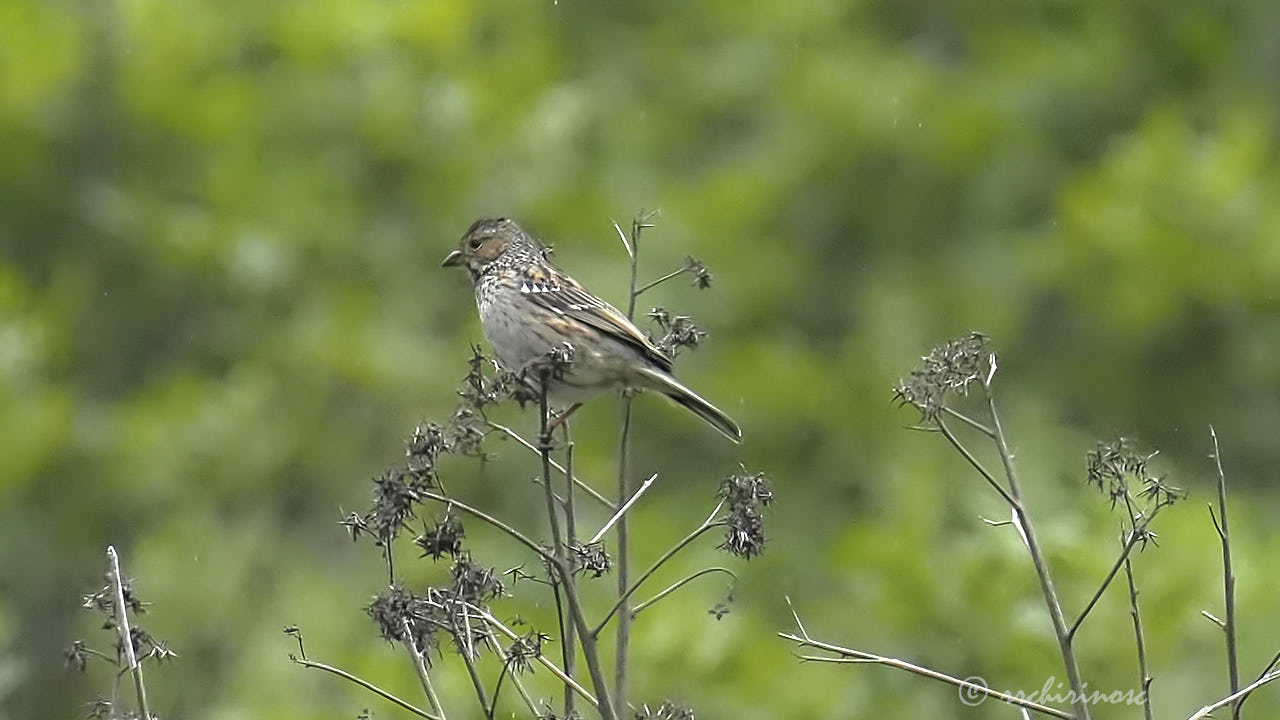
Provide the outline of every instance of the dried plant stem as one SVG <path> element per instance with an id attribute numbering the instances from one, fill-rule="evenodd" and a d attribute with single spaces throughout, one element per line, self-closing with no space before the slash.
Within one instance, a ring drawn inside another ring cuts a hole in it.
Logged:
<path id="1" fill-rule="evenodd" d="M 107 553 L 114 596 L 116 623 L 120 645 L 127 668 L 133 676 L 139 710 L 144 720 L 151 720 L 152 716 L 149 709 L 142 667 L 136 658 L 123 590 L 124 581 L 117 552 L 113 546 L 108 546 Z"/>
<path id="2" fill-rule="evenodd" d="M 413 661 L 415 671 L 431 706 L 433 710 L 440 720 L 447 720 L 441 702 L 428 672 L 424 654 L 417 648 L 416 644 L 412 639 L 412 634 L 408 620 L 404 618 L 403 623 L 405 634 L 403 642 Z M 301 648 L 301 639 L 299 643 Z"/>
<path id="3" fill-rule="evenodd" d="M 682 267 L 667 274 L 637 289 L 633 289 L 633 296 L 637 297 L 647 291 L 690 270 L 689 266 L 682 266 Z"/>
<path id="4" fill-rule="evenodd" d="M 576 539 L 576 521 L 574 501 L 573 464 L 573 446 L 569 424 L 566 420 L 561 426 L 565 444 L 566 492 L 564 505 L 566 521 L 566 534 L 571 547 Z M 561 626 L 563 630 L 563 662 L 565 673 L 571 677 L 576 673 L 576 629 L 573 623 L 566 623 L 561 619 Z M 575 711 L 575 695 L 573 689 L 565 685 L 563 703 L 565 717 L 572 717 Z"/>
<path id="5" fill-rule="evenodd" d="M 725 573 L 736 580 L 738 576 L 730 570 L 722 567 L 708 567 L 683 578 L 664 589 L 651 598 L 632 607 L 630 613 L 634 616 L 653 605 L 690 582 L 704 575 L 715 573 Z"/>
<path id="6" fill-rule="evenodd" d="M 462 657 L 478 701 L 482 710 L 487 712 L 490 706 L 483 683 L 475 665 L 474 650 L 470 642 L 471 638 L 470 629 L 464 630 L 468 641 L 467 646 L 458 648 Z M 454 635 L 456 637 L 461 634 L 455 630 Z M 497 699 L 495 694 L 495 704 Z"/>
<path id="7" fill-rule="evenodd" d="M 510 670 L 510 660 L 505 660 L 495 685 L 494 695 L 491 704 L 484 709 L 487 720 L 495 720 L 495 716 L 502 686 L 502 685 Z"/>
<path id="8" fill-rule="evenodd" d="M 511 664 L 511 660 L 504 661 L 503 674 L 508 673 L 519 694 L 533 717 L 538 717 L 542 714 L 538 710 L 532 698 L 523 685 L 518 672 L 509 670 Z M 509 652 L 509 648 L 503 648 L 491 624 L 486 624 L 486 629 L 490 642 L 506 657 Z M 499 680 L 495 688 L 494 699 L 489 713 L 492 718 L 495 713 L 502 682 L 502 675 L 500 675 Z"/>
<path id="9" fill-rule="evenodd" d="M 622 517 L 647 490 L 656 480 L 658 476 L 655 472 L 650 478 L 643 483 L 605 524 L 601 528 L 588 542 L 588 544 L 593 544 L 600 541 L 603 537 Z"/>
<path id="10" fill-rule="evenodd" d="M 619 619 L 616 630 L 614 691 L 616 696 L 615 707 L 619 715 L 624 714 L 627 704 L 628 661 L 632 616 L 625 612 Z M 631 421 L 631 396 L 624 394 L 621 403 L 621 425 L 618 455 L 617 497 L 616 504 L 621 508 L 631 495 L 628 489 L 628 450 Z M 630 570 L 628 524 L 625 512 L 620 512 L 615 526 L 617 562 L 615 570 L 619 603 L 625 603 L 628 591 Z M 634 320 L 636 301 L 639 294 L 637 289 L 639 242 L 642 231 L 648 226 L 646 222 L 652 215 L 645 216 L 642 210 L 632 221 L 630 242 L 627 246 L 630 262 L 630 270 L 627 315 L 628 320 Z"/>
<path id="11" fill-rule="evenodd" d="M 1211 715 L 1213 711 L 1242 700 L 1260 687 L 1280 678 L 1280 671 L 1274 671 L 1261 677 L 1256 681 L 1242 689 L 1212 704 L 1203 707 L 1187 720 L 1201 720 Z"/>
<path id="12" fill-rule="evenodd" d="M 1219 444 L 1215 429 L 1210 425 L 1210 432 L 1214 448 L 1213 454 L 1218 478 L 1218 514 L 1214 524 L 1220 538 L 1222 550 L 1225 617 L 1223 623 L 1225 637 L 1229 684 L 1233 696 L 1240 689 L 1236 641 L 1235 598 L 1234 592 L 1235 580 L 1232 563 L 1226 499 L 1226 480 L 1221 460 Z M 1213 513 L 1211 505 L 1210 512 L 1212 519 Z"/>
<path id="13" fill-rule="evenodd" d="M 1019 504 L 995 478 L 957 438 L 941 418 L 937 418 L 938 429 L 948 441 L 978 472 L 991 487 L 997 491 L 1010 506 L 1015 508 Z"/>
<path id="14" fill-rule="evenodd" d="M 1130 611 L 1134 629 L 1142 693 L 1144 716 L 1145 720 L 1153 720 L 1153 715 L 1150 694 L 1150 687 L 1153 679 L 1148 670 L 1144 635 L 1138 599 L 1139 594 L 1133 573 L 1130 559 L 1126 556 L 1123 563 L 1129 591 Z"/>
<path id="15" fill-rule="evenodd" d="M 1234 704 L 1232 716 L 1233 720 L 1238 720 L 1243 706 L 1249 697 L 1251 696 L 1252 690 L 1241 693 L 1239 700 Z M 1261 680 L 1272 672 L 1280 663 L 1280 652 L 1277 652 L 1259 675 L 1257 680 Z"/>
<path id="16" fill-rule="evenodd" d="M 599 702 L 592 694 L 543 655 L 539 654 L 536 658 L 540 664 L 560 680 L 575 691 L 579 696 L 585 699 L 593 706 L 599 708 Z M 499 631 L 513 641 L 518 640 L 519 636 L 485 609 L 469 604 L 470 610 L 483 618 L 490 627 Z"/>
<path id="17" fill-rule="evenodd" d="M 629 597 L 664 564 L 704 533 L 714 528 L 722 526 L 725 522 L 715 519 L 723 505 L 722 500 L 701 525 L 677 543 L 665 553 L 652 565 L 631 585 L 625 590 L 607 614 L 591 632 L 593 637 L 597 636 L 620 609 L 624 607 Z"/>
<path id="18" fill-rule="evenodd" d="M 1004 469 L 1010 495 L 1013 501 L 1012 506 L 1034 566 L 1044 595 L 1054 633 L 1059 644 L 1066 674 L 1075 698 L 1074 706 L 1078 720 L 1089 720 L 1090 714 L 1079 669 L 1059 598 L 1054 587 L 1049 567 L 1037 540 L 1033 524 L 1022 503 L 1019 481 L 1011 451 L 997 411 L 991 386 L 991 378 L 995 370 L 994 355 L 991 361 L 991 374 L 983 383 L 990 413 L 996 446 Z"/>
<path id="19" fill-rule="evenodd" d="M 553 545 L 552 553 L 540 552 L 549 560 L 564 590 L 571 617 L 576 626 L 585 659 L 598 699 L 597 706 L 604 720 L 618 720 L 618 713 L 612 703 L 609 689 L 599 659 L 596 637 L 589 634 L 574 575 L 567 558 L 551 483 L 551 446 L 552 442 L 547 391 L 550 379 L 549 370 L 543 370 L 541 380 L 539 449 L 542 460 L 542 476 L 547 513 L 551 530 Z"/>
<path id="20" fill-rule="evenodd" d="M 948 415 L 954 417 L 959 420 L 982 433 L 992 440 L 996 439 L 994 430 L 974 419 L 949 407 L 943 406 L 942 411 Z"/>
<path id="21" fill-rule="evenodd" d="M 589 496 L 611 512 L 616 511 L 616 505 L 611 501 L 575 475 L 570 467 L 563 466 L 553 459 L 550 464 L 556 471 L 565 476 L 571 478 L 573 485 L 584 491 Z M 530 451 L 536 455 L 540 453 L 536 445 L 530 442 L 510 428 L 506 426 L 490 421 L 486 421 L 487 426 L 502 433 Z"/>
<path id="22" fill-rule="evenodd" d="M 1151 513 L 1140 522 L 1127 535 L 1118 557 L 1107 575 L 1083 610 L 1071 626 L 1068 635 L 1069 639 L 1074 639 L 1075 634 L 1108 587 L 1120 569 L 1128 564 L 1132 550 L 1144 536 L 1145 529 L 1159 512 L 1162 506 L 1156 506 Z"/>
<path id="23" fill-rule="evenodd" d="M 290 660 L 306 668 L 317 669 L 330 673 L 362 687 L 379 696 L 403 708 L 420 717 L 430 720 L 444 720 L 444 715 L 435 715 L 419 708 L 387 691 L 380 688 L 359 677 L 338 668 L 323 663 L 297 657 L 292 652 L 289 656 Z"/>
<path id="24" fill-rule="evenodd" d="M 543 558 L 549 560 L 553 560 L 554 556 L 542 547 L 521 533 L 505 523 L 475 508 L 446 496 L 430 491 L 423 491 L 422 496 L 461 510 L 501 530 Z"/>
<path id="25" fill-rule="evenodd" d="M 1073 716 L 1068 713 L 1015 696 L 993 690 L 987 687 L 898 659 L 835 645 L 816 640 L 810 637 L 793 608 L 792 612 L 800 634 L 790 633 L 777 633 L 778 637 L 794 642 L 800 647 L 807 647 L 831 653 L 836 656 L 800 655 L 801 661 L 816 662 L 885 665 L 948 684 L 968 692 L 999 700 L 1015 706 L 1065 720 L 1073 720 Z"/>
<path id="26" fill-rule="evenodd" d="M 1066 720 L 1074 720 L 1071 714 L 1010 695 L 924 667 L 898 659 L 855 650 L 813 640 L 808 640 L 790 633 L 778 633 L 779 637 L 792 641 L 803 647 L 810 647 L 836 653 L 840 656 L 835 658 L 803 655 L 799 656 L 800 660 L 812 662 L 876 664 L 892 667 L 935 680 L 1023 708 Z"/>
<path id="27" fill-rule="evenodd" d="M 619 617 L 616 629 L 614 686 L 616 697 L 616 709 L 619 714 L 624 713 L 627 691 L 628 660 L 632 616 L 628 612 Z M 628 445 L 631 422 L 631 399 L 628 395 L 621 400 L 621 426 L 618 456 L 617 504 L 623 506 L 630 495 L 627 478 Z M 630 576 L 630 559 L 627 516 L 624 512 L 618 515 L 615 525 L 617 562 L 615 569 L 619 602 L 625 602 Z M 632 266 L 633 290 L 630 311 L 634 310 L 634 293 L 635 261 L 633 256 Z"/>

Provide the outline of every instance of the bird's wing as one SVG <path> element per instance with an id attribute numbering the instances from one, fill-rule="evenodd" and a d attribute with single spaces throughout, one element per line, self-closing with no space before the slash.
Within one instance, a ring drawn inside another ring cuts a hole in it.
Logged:
<path id="1" fill-rule="evenodd" d="M 532 302 L 557 314 L 583 323 L 612 337 L 634 347 L 665 371 L 671 372 L 672 360 L 652 343 L 646 335 L 622 313 L 606 302 L 593 295 L 574 279 L 546 265 L 536 264 L 522 273 L 519 291 Z"/>

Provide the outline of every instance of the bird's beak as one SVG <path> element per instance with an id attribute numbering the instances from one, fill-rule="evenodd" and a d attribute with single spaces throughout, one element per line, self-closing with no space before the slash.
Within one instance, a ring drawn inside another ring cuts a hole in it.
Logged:
<path id="1" fill-rule="evenodd" d="M 441 265 L 443 267 L 448 267 L 460 265 L 463 260 L 463 254 L 461 250 L 455 249 L 447 255 Z"/>

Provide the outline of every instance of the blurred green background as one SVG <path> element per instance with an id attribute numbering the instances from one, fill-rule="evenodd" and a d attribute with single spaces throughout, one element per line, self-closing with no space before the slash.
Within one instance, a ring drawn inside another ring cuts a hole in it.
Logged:
<path id="1" fill-rule="evenodd" d="M 719 478 L 744 463 L 776 481 L 768 552 L 747 564 L 721 555 L 710 539 L 659 578 L 714 562 L 740 571 L 733 612 L 718 622 L 704 611 L 725 597 L 724 582 L 707 577 L 638 619 L 633 699 L 680 698 L 709 718 L 1017 717 L 1008 706 L 963 707 L 951 688 L 879 667 L 800 665 L 773 632 L 793 626 L 783 597 L 790 594 L 813 635 L 1031 692 L 1062 672 L 1032 569 L 1015 535 L 978 519 L 1004 516 L 999 500 L 938 437 L 905 430 L 917 414 L 892 405 L 889 388 L 934 344 L 975 329 L 990 334 L 1001 354 L 998 388 L 1026 487 L 1070 615 L 1083 605 L 1114 559 L 1119 520 L 1084 482 L 1083 455 L 1101 437 L 1133 436 L 1192 497 L 1156 521 L 1161 543 L 1138 556 L 1157 715 L 1178 718 L 1227 693 L 1221 633 L 1198 612 L 1221 613 L 1220 555 L 1205 503 L 1214 495 L 1208 424 L 1217 425 L 1232 493 L 1243 675 L 1252 678 L 1280 645 L 1275 524 L 1280 425 L 1280 6 L 1273 1 L 789 2 L 365 1 L 8 0 L 0 12 L 0 715 L 16 719 L 73 717 L 112 681 L 103 667 L 82 675 L 63 670 L 61 651 L 76 638 L 111 645 L 78 599 L 100 585 L 106 544 L 116 543 L 151 610 L 145 624 L 182 657 L 148 674 L 154 709 L 165 717 L 199 719 L 401 717 L 400 711 L 334 678 L 292 666 L 283 625 L 301 624 L 311 653 L 415 698 L 413 672 L 361 611 L 385 579 L 376 552 L 342 533 L 339 511 L 366 508 L 371 475 L 399 459 L 415 421 L 447 418 L 478 327 L 466 278 L 436 266 L 477 215 L 513 215 L 557 248 L 558 262 L 606 298 L 622 302 L 628 267 L 611 225 L 645 207 L 662 210 L 642 249 L 642 278 L 658 277 L 694 254 L 716 273 L 711 291 L 670 282 L 641 300 L 695 315 L 711 338 L 679 361 L 681 377 L 737 418 L 747 439 L 734 448 L 688 414 L 649 396 L 637 401 L 635 474 L 662 476 L 636 512 L 641 566 L 704 518 Z M 450 490 L 540 534 L 533 456 L 496 441 L 494 463 L 445 462 Z M 1123 587 L 1106 597 L 1078 639 L 1085 678 L 1094 690 L 1133 689 L 1138 677 Z M 612 487 L 617 401 L 601 399 L 575 419 L 580 473 L 603 490 Z M 441 691 L 460 718 L 474 709 L 465 673 L 446 660 Z M 529 559 L 476 527 L 476 559 L 505 567 Z M 417 585 L 439 581 L 446 569 L 406 554 L 402 564 Z M 1246 718 L 1280 714 L 1280 689 L 1251 699 Z M 534 414 L 510 410 L 502 418 L 531 433 Z M 1098 708 L 1098 717 L 1136 717 L 1128 708 Z M 504 600 L 498 610 L 547 615 Z"/>

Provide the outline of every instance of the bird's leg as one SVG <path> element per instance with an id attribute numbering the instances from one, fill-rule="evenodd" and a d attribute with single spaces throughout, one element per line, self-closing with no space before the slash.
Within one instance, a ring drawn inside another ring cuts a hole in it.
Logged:
<path id="1" fill-rule="evenodd" d="M 565 421 L 578 409 L 582 406 L 582 403 L 575 403 L 565 410 L 555 415 L 555 419 L 548 427 L 548 432 L 555 430 L 558 427 Z"/>

